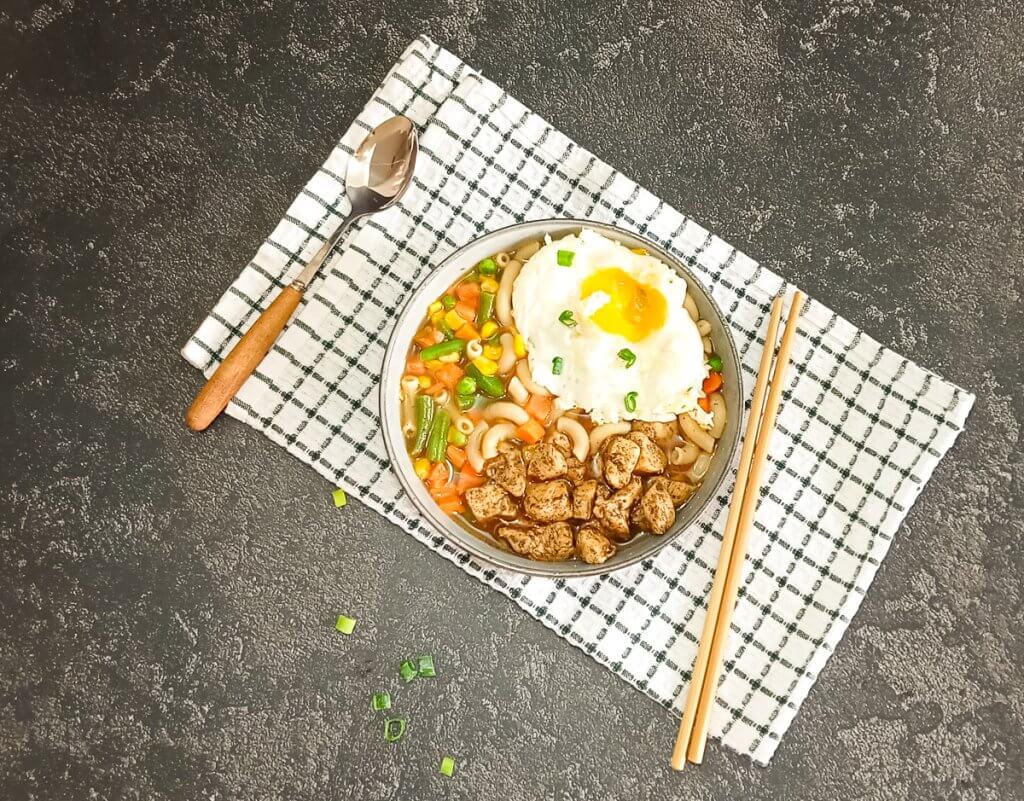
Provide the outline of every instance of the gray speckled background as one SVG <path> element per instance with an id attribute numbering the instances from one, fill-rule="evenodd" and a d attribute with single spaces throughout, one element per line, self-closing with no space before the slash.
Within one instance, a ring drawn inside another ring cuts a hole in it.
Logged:
<path id="1" fill-rule="evenodd" d="M 0 8 L 0 449 L 0 785 L 8 798 L 384 798 L 621 799 L 1023 798 L 1024 744 L 1021 368 L 1024 187 L 1024 11 L 1013 3 L 691 3 L 468 1 L 366 3 L 26 0 Z M 490 591 L 359 505 L 335 511 L 323 480 L 248 427 L 224 419 L 201 437 L 187 433 L 180 420 L 201 378 L 180 360 L 177 349 L 257 246 L 409 40 L 422 31 L 449 47 L 592 150 L 894 348 L 979 394 L 968 428 L 916 505 L 853 624 L 767 770 L 713 746 L 704 766 L 675 776 L 666 766 L 676 723 L 670 715 Z M 385 686 L 412 722 L 401 745 L 384 744 L 367 697 Z M 434 651 L 441 677 L 399 688 L 394 669 L 402 655 Z M 358 634 L 345 639 L 331 629 L 339 610 L 359 617 Z M 442 752 L 459 757 L 454 781 L 436 773 Z"/>

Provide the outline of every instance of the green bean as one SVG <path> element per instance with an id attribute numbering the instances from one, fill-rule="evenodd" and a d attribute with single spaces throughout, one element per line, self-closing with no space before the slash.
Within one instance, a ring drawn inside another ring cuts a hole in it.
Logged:
<path id="1" fill-rule="evenodd" d="M 505 387 L 502 381 L 498 377 L 485 375 L 473 364 L 471 363 L 466 366 L 466 373 L 475 380 L 479 389 L 486 395 L 495 399 L 503 397 L 505 393 Z"/>
<path id="2" fill-rule="evenodd" d="M 423 349 L 420 353 L 421 360 L 426 361 L 434 360 L 446 355 L 461 352 L 465 346 L 465 341 L 461 339 L 452 339 L 431 345 Z"/>
<path id="3" fill-rule="evenodd" d="M 445 452 L 447 441 L 447 434 L 450 423 L 448 412 L 441 408 L 436 411 L 430 430 L 427 442 L 427 458 L 434 463 L 442 461 L 445 457 Z"/>
<path id="4" fill-rule="evenodd" d="M 427 443 L 428 436 L 435 413 L 435 404 L 433 398 L 427 395 L 421 394 L 417 396 L 415 406 L 416 428 L 414 443 L 411 452 L 412 456 L 418 456 L 423 450 Z"/>
<path id="5" fill-rule="evenodd" d="M 476 322 L 480 326 L 492 317 L 495 300 L 495 293 L 489 292 L 482 292 L 480 296 L 480 300 Z"/>

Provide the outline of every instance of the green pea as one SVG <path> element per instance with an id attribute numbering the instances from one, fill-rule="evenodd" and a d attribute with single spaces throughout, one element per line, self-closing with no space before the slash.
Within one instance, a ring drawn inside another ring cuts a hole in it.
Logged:
<path id="1" fill-rule="evenodd" d="M 457 395 L 473 396 L 477 390 L 477 382 L 472 376 L 463 376 L 457 383 L 455 388 Z"/>

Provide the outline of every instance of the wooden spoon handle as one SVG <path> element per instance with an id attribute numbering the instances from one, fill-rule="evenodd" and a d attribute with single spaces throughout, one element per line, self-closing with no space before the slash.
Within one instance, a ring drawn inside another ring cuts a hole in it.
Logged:
<path id="1" fill-rule="evenodd" d="M 195 431 L 201 431 L 208 427 L 224 409 L 264 357 L 288 321 L 302 297 L 302 292 L 291 286 L 286 286 L 234 347 L 200 391 L 186 413 L 185 420 L 189 428 Z"/>

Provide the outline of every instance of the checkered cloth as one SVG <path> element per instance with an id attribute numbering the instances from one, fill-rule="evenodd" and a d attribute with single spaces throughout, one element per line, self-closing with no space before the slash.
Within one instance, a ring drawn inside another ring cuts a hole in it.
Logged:
<path id="1" fill-rule="evenodd" d="M 590 154 L 448 52 L 422 37 L 413 42 L 322 166 L 302 190 L 283 219 L 183 349 L 184 358 L 207 374 L 338 224 L 347 209 L 343 185 L 348 157 L 367 132 L 389 115 L 404 114 L 421 127 L 421 155 L 412 187 L 394 208 L 358 223 L 316 278 L 289 327 L 228 409 L 422 542 L 495 589 L 633 685 L 676 712 L 682 707 L 701 630 L 732 487 L 729 481 L 689 532 L 648 562 L 602 577 L 570 581 L 531 578 L 484 567 L 423 525 L 390 469 L 379 430 L 376 388 L 393 320 L 412 289 L 450 252 L 487 231 L 521 220 L 570 216 L 610 222 L 637 231 L 674 253 L 698 274 L 725 312 L 739 347 L 747 391 L 752 391 L 771 299 L 790 288 L 782 280 Z M 710 734 L 761 764 L 767 763 L 804 698 L 846 629 L 908 510 L 963 426 L 974 397 L 882 346 L 813 300 L 802 319 L 729 641 Z"/>

